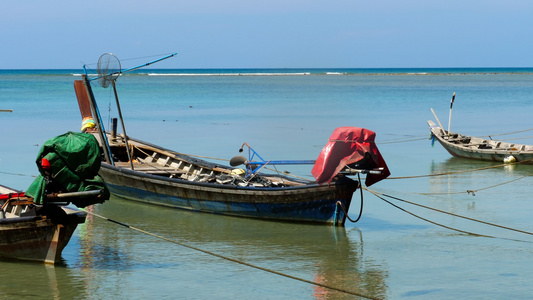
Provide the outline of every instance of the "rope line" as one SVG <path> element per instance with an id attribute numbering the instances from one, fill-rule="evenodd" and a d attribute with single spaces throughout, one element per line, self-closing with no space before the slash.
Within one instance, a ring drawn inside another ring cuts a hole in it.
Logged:
<path id="1" fill-rule="evenodd" d="M 529 177 L 532 175 L 528 175 L 517 178 L 504 182 L 490 186 L 473 190 L 467 190 L 464 192 L 458 192 L 438 193 L 418 193 L 416 194 L 425 195 L 444 195 L 461 194 L 465 193 L 470 194 L 472 194 L 472 196 L 475 196 L 475 193 L 484 190 L 511 183 L 515 181 L 517 181 L 527 177 Z"/>
<path id="2" fill-rule="evenodd" d="M 380 145 L 385 144 L 390 144 L 401 143 L 418 141 L 423 140 L 427 140 L 427 137 L 412 137 L 414 138 L 403 139 L 399 139 L 395 140 L 393 139 L 376 142 L 376 144 Z M 489 135 L 478 138 L 483 138 L 487 137 L 491 139 L 496 136 L 510 135 L 513 134 L 520 133 L 533 130 L 533 128 L 531 129 L 527 129 L 513 132 L 498 134 Z M 533 136 L 528 136 L 524 137 L 520 137 L 504 139 L 497 139 L 500 141 L 508 141 L 533 138 Z"/>
<path id="3" fill-rule="evenodd" d="M 150 236 L 158 238 L 175 244 L 213 256 L 236 263 L 260 270 L 292 279 L 313 285 L 319 286 L 325 288 L 339 292 L 356 296 L 368 299 L 381 299 L 374 297 L 345 289 L 332 286 L 325 284 L 312 281 L 290 275 L 269 269 L 258 266 L 235 259 L 205 250 L 170 239 L 164 237 L 129 225 L 118 221 L 113 220 L 92 212 L 86 211 L 87 213 L 97 217 L 116 224 Z"/>
<path id="4" fill-rule="evenodd" d="M 350 222 L 354 223 L 358 222 L 358 221 L 362 215 L 362 209 L 359 211 L 361 212 L 356 220 L 352 220 L 349 216 L 343 204 L 339 201 L 337 201 L 336 204 L 337 205 L 340 207 L 346 217 Z"/>
<path id="5" fill-rule="evenodd" d="M 1 174 L 11 175 L 18 176 L 33 177 L 38 177 L 34 175 L 23 174 L 17 173 L 13 173 L 0 171 Z"/>
<path id="6" fill-rule="evenodd" d="M 187 154 L 181 153 L 179 154 L 186 155 L 192 157 L 202 158 L 207 159 L 217 160 L 224 161 L 230 161 L 230 159 L 228 159 L 218 158 L 205 156 L 197 155 Z"/>
<path id="7" fill-rule="evenodd" d="M 381 193 L 365 188 L 367 190 L 379 198 L 395 206 L 397 206 L 379 196 L 380 195 L 399 201 L 420 207 L 430 210 L 460 218 L 472 221 L 491 226 L 499 228 L 517 232 L 529 235 L 533 235 L 533 232 L 530 232 L 509 227 L 476 219 L 448 212 L 427 206 L 396 197 L 389 195 Z"/>
<path id="8" fill-rule="evenodd" d="M 514 138 L 502 139 L 498 139 L 498 141 L 511 141 L 523 139 L 528 139 L 533 138 L 533 136 L 525 136 L 527 137 Z M 490 138 L 493 136 L 487 136 Z"/>
<path id="9" fill-rule="evenodd" d="M 388 140 L 382 141 L 366 142 L 369 143 L 374 143 L 378 145 L 387 144 L 403 143 L 408 142 L 418 141 L 423 140 L 427 140 L 427 137 L 414 137 L 412 138 L 406 139 Z M 357 140 L 346 140 L 332 139 L 327 140 L 330 142 L 360 142 Z"/>
<path id="10" fill-rule="evenodd" d="M 379 145 L 388 144 L 403 143 L 408 142 L 424 140 L 427 140 L 427 137 L 423 137 L 425 138 L 415 138 L 402 140 L 388 141 L 377 142 L 375 143 Z"/>
<path id="11" fill-rule="evenodd" d="M 396 208 L 401 210 L 415 217 L 435 225 L 438 226 L 451 230 L 459 232 L 466 234 L 477 236 L 493 238 L 492 236 L 484 235 L 466 231 L 447 226 L 430 220 L 422 217 L 411 212 L 387 200 L 380 196 L 384 194 L 379 194 L 376 192 L 366 189 L 369 191 L 373 194 L 378 198 L 382 200 Z"/>
<path id="12" fill-rule="evenodd" d="M 529 129 L 527 129 L 513 132 L 505 133 L 498 134 L 488 135 L 489 137 L 491 136 L 495 136 L 508 135 L 513 134 L 520 133 L 533 130 L 533 128 Z"/>
<path id="13" fill-rule="evenodd" d="M 358 178 L 358 182 L 357 180 L 359 190 L 360 190 L 361 201 L 360 204 L 360 210 L 358 216 L 356 220 L 352 220 L 348 215 L 348 213 L 343 204 L 341 201 L 337 201 L 336 204 L 336 206 L 340 206 L 341 209 L 346 217 L 350 222 L 355 223 L 359 221 L 362 215 L 363 211 L 363 190 L 362 188 L 360 175 L 359 173 L 357 174 Z"/>
<path id="14" fill-rule="evenodd" d="M 480 171 L 489 169 L 505 167 L 505 166 L 522 164 L 523 163 L 530 163 L 533 159 L 529 159 L 531 160 L 527 160 L 511 163 L 506 163 L 492 166 L 484 167 L 473 169 L 458 171 L 431 174 L 407 176 L 391 177 L 386 178 L 386 180 L 393 179 L 410 179 L 417 178 L 432 177 L 449 175 L 465 173 Z M 183 154 L 193 157 L 205 158 L 210 159 L 217 160 L 228 161 L 228 159 L 217 158 L 187 154 Z M 290 174 L 288 173 L 284 175 L 292 176 L 296 178 L 306 179 L 306 178 Z M 278 171 L 272 169 L 266 168 L 272 171 Z"/>
<path id="15" fill-rule="evenodd" d="M 510 165 L 514 165 L 531 162 L 533 160 L 525 160 L 518 162 L 501 164 L 499 165 L 485 167 L 473 169 L 458 171 L 456 171 L 440 173 L 421 175 L 406 176 L 396 177 L 389 177 L 385 179 L 410 179 L 415 178 L 432 177 L 457 174 L 472 172 L 496 168 L 498 168 Z"/>

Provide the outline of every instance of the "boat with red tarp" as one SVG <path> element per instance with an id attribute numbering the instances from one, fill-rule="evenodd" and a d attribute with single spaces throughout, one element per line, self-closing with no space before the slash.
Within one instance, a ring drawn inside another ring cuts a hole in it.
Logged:
<path id="1" fill-rule="evenodd" d="M 104 155 L 100 172 L 112 194 L 124 199 L 194 211 L 278 221 L 314 223 L 344 226 L 354 191 L 359 188 L 360 182 L 348 177 L 363 173 L 367 175 L 366 184 L 371 185 L 387 177 L 390 173 L 374 141 L 375 133 L 367 129 L 352 127 L 343 127 L 336 130 L 316 161 L 281 161 L 265 160 L 245 142 L 240 149 L 240 153 L 247 148 L 248 156 L 237 156 L 230 160 L 230 167 L 200 159 L 132 138 L 125 134 L 116 134 L 117 120 L 113 120 L 110 132 L 106 132 L 99 117 L 98 106 L 92 90 L 91 81 L 98 79 L 103 87 L 114 86 L 115 77 L 106 82 L 106 73 L 99 72 L 99 77 L 91 79 L 85 74 L 82 80 L 75 80 L 74 85 L 83 122 L 82 128 L 85 132 L 93 134 L 99 141 Z M 313 171 L 316 181 L 290 177 L 285 174 L 265 173 L 266 167 L 281 164 L 314 164 Z M 107 65 L 101 65 L 101 61 L 117 65 L 119 60 L 105 53 L 99 60 L 99 69 L 114 74 L 125 72 L 118 67 L 111 68 Z M 124 130 L 124 124 L 116 91 L 117 110 Z"/>

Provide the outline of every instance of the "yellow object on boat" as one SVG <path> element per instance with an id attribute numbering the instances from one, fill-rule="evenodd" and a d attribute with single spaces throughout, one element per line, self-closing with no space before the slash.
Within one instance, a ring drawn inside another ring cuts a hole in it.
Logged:
<path id="1" fill-rule="evenodd" d="M 234 169 L 231 171 L 231 175 L 241 175 L 245 173 L 245 170 L 241 169 Z"/>
<path id="2" fill-rule="evenodd" d="M 81 131 L 83 132 L 87 129 L 96 127 L 95 121 L 92 118 L 88 117 L 83 119 L 82 124 Z"/>

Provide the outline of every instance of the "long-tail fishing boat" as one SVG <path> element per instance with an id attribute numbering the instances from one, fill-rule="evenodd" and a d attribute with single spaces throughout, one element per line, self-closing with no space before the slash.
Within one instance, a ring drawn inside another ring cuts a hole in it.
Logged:
<path id="1" fill-rule="evenodd" d="M 109 192 L 101 179 L 97 174 L 101 163 L 99 147 L 95 138 L 88 134 L 71 132 L 49 140 L 43 145 L 36 161 L 40 173 L 25 193 L 0 185 L 0 258 L 8 260 L 13 259 L 44 262 L 50 264 L 61 262 L 62 251 L 66 247 L 78 224 L 84 223 L 87 213 L 70 205 L 81 207 L 103 202 L 109 198 Z"/>
<path id="2" fill-rule="evenodd" d="M 236 156 L 230 162 L 230 167 L 203 160 L 129 137 L 126 132 L 114 81 L 120 74 L 140 67 L 122 70 L 116 56 L 106 53 L 100 57 L 98 64 L 98 77 L 89 78 L 86 70 L 82 80 L 75 80 L 74 85 L 83 121 L 82 130 L 97 137 L 104 155 L 100 173 L 113 195 L 126 199 L 194 211 L 278 221 L 315 223 L 344 226 L 353 194 L 360 186 L 359 180 L 350 179 L 350 175 L 366 174 L 366 186 L 373 184 L 391 175 L 388 168 L 374 142 L 375 132 L 366 129 L 353 127 L 342 127 L 335 130 L 317 160 L 287 161 L 264 160 L 245 142 L 240 150 L 248 149 L 248 157 Z M 117 119 L 113 120 L 112 130 L 108 133 L 103 127 L 91 84 L 96 79 L 102 87 L 113 86 L 117 109 L 124 134 L 116 135 Z M 265 166 L 282 164 L 314 164 L 312 172 L 316 180 L 298 179 L 275 173 L 271 174 L 265 173 Z M 156 61 L 174 56 L 173 54 Z"/>
<path id="3" fill-rule="evenodd" d="M 431 134 L 431 138 L 437 140 L 452 156 L 472 159 L 510 163 L 514 162 L 529 163 L 533 163 L 533 145 L 518 144 L 495 140 L 488 138 L 475 137 L 447 131 L 434 123 L 432 120 L 427 121 Z"/>
<path id="4" fill-rule="evenodd" d="M 454 92 L 450 102 L 450 106 L 448 126 L 448 130 L 444 129 L 439 119 L 432 108 L 430 108 L 439 126 L 430 120 L 427 121 L 430 131 L 430 138 L 434 144 L 435 139 L 453 156 L 457 157 L 480 160 L 510 163 L 520 162 L 521 163 L 533 163 L 533 146 L 529 145 L 510 143 L 502 141 L 494 140 L 489 136 L 488 139 L 477 137 L 464 135 L 450 131 L 451 126 L 453 106 L 455 99 L 456 93 Z"/>

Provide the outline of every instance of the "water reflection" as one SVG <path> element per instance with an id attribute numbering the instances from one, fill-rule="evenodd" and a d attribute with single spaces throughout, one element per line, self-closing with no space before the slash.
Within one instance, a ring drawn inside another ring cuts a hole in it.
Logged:
<path id="1" fill-rule="evenodd" d="M 502 163 L 477 160 L 455 157 L 451 157 L 441 162 L 437 162 L 433 161 L 430 167 L 434 174 L 441 173 L 451 172 L 472 170 L 476 169 L 485 168 L 495 167 L 494 170 L 504 170 L 504 173 L 513 173 L 517 172 L 522 175 L 532 175 L 531 165 L 525 164 L 510 164 L 504 165 L 502 161 Z"/>
<path id="2" fill-rule="evenodd" d="M 79 229 L 80 257 L 77 267 L 83 270 L 90 270 L 94 268 L 112 269 L 118 266 L 122 269 L 128 269 L 132 264 L 125 253 L 118 251 L 117 241 L 120 237 L 118 232 L 115 230 L 108 230 L 102 231 L 102 228 L 96 228 L 99 224 L 95 224 L 93 215 L 89 214 L 88 213 L 86 221 Z M 95 235 L 101 235 L 105 233 L 105 243 L 101 243 L 99 238 L 95 238 Z M 88 212 L 94 212 L 95 210 L 94 206 L 86 208 Z"/>
<path id="3" fill-rule="evenodd" d="M 52 266 L 39 263 L 15 261 L 10 262 L 5 260 L 0 262 L 0 299 L 21 299 L 19 298 L 29 299 L 33 298 L 38 299 L 74 299 L 84 294 L 84 287 L 83 280 L 71 270 L 61 265 Z"/>
<path id="4" fill-rule="evenodd" d="M 475 190 L 527 176 L 533 175 L 533 170 L 530 165 L 519 164 L 513 165 L 503 165 L 499 163 L 488 162 L 452 157 L 442 162 L 432 162 L 430 165 L 430 174 L 442 174 L 444 175 L 430 177 L 430 193 L 439 194 L 463 192 L 471 191 L 471 195 L 475 194 Z"/>
<path id="5" fill-rule="evenodd" d="M 384 298 L 387 291 L 386 279 L 388 275 L 383 267 L 363 255 L 363 234 L 356 228 L 351 228 L 348 233 L 345 228 L 271 222 L 191 212 L 130 202 L 114 198 L 103 205 L 95 206 L 95 212 L 107 217 L 173 240 L 258 266 L 320 283 L 377 297 Z M 87 282 L 87 286 L 94 286 L 100 284 L 110 284 L 115 278 L 90 277 L 97 270 L 114 270 L 122 273 L 120 281 L 138 271 L 153 269 L 166 270 L 178 269 L 183 271 L 183 264 L 196 264 L 195 269 L 205 270 L 204 265 L 219 264 L 221 260 L 208 257 L 202 253 L 193 251 L 167 241 L 157 239 L 112 223 L 91 217 L 81 226 L 79 239 L 81 251 L 80 261 L 76 264 L 86 272 L 85 280 L 96 282 Z M 310 297 L 321 299 L 344 296 L 340 292 L 312 285 Z M 280 289 L 293 290 L 294 280 L 284 278 L 285 283 Z M 230 278 L 222 276 L 218 285 L 224 286 Z M 237 264 L 225 264 L 233 268 L 243 268 Z M 196 275 L 209 277 L 212 281 L 212 273 Z M 281 279 L 272 276 L 277 282 Z M 188 272 L 194 272 L 189 268 Z"/>
<path id="6" fill-rule="evenodd" d="M 509 227 L 521 227 L 529 222 L 530 218 L 523 209 L 516 211 L 517 204 L 525 208 L 529 204 L 530 184 L 532 179 L 533 171 L 530 165 L 523 164 L 505 165 L 498 163 L 452 157 L 440 162 L 432 162 L 429 166 L 429 174 L 443 174 L 438 176 L 429 177 L 427 190 L 425 204 L 442 210 L 475 219 L 498 224 L 504 224 Z M 492 227 L 482 226 L 481 224 L 450 217 L 444 219 L 441 213 L 438 221 L 467 231 L 482 234 L 510 237 L 509 233 Z"/>

